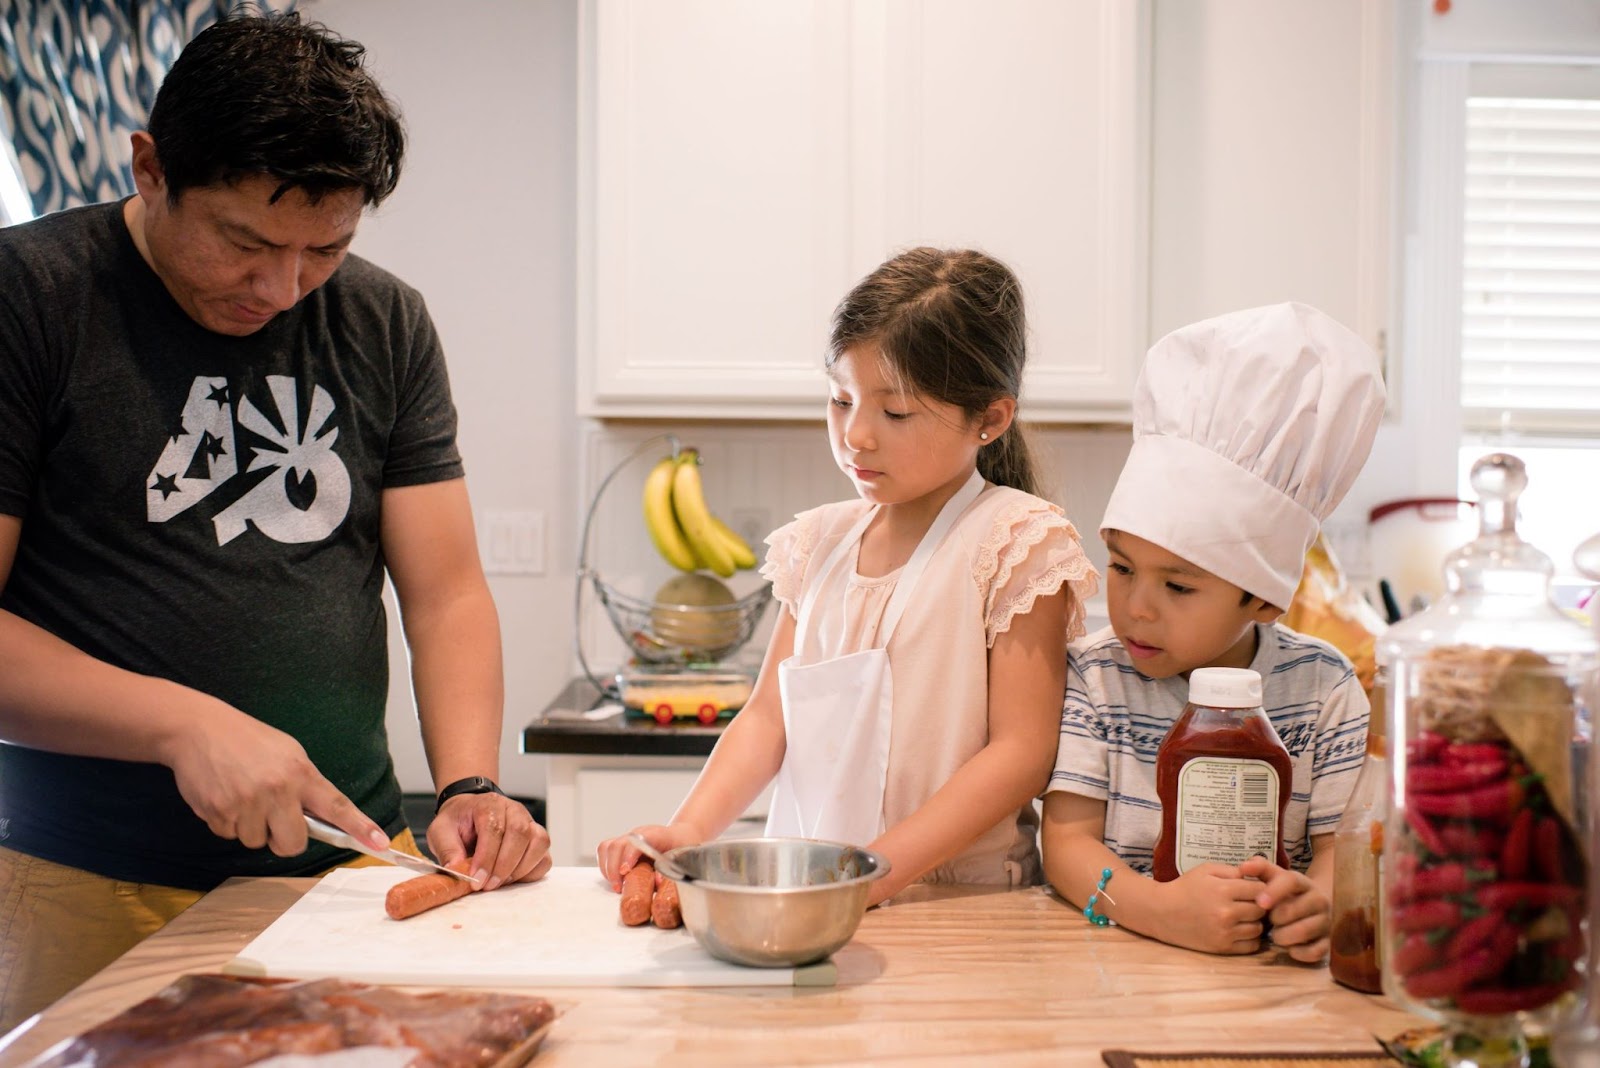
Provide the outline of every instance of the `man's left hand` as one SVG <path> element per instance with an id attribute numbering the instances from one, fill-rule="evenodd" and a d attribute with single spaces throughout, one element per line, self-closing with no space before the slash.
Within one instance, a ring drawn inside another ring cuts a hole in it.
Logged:
<path id="1" fill-rule="evenodd" d="M 428 828 L 428 843 L 441 865 L 471 856 L 473 876 L 483 875 L 482 889 L 491 890 L 506 884 L 536 880 L 545 875 L 553 863 L 549 853 L 550 839 L 545 829 L 535 822 L 522 802 L 496 793 L 461 794 L 446 801 Z"/>

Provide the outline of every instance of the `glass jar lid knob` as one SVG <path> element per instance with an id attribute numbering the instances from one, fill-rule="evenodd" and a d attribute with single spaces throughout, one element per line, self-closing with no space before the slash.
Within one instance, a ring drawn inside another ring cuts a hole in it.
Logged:
<path id="1" fill-rule="evenodd" d="M 1470 482 L 1478 497 L 1479 537 L 1445 558 L 1445 581 L 1450 590 L 1546 597 L 1548 584 L 1555 571 L 1551 559 L 1516 533 L 1517 501 L 1529 483 L 1524 463 L 1514 455 L 1496 452 L 1479 459 L 1472 468 Z"/>

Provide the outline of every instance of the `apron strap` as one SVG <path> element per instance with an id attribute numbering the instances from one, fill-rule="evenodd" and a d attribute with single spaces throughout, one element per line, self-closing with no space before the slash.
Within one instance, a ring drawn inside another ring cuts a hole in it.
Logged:
<path id="1" fill-rule="evenodd" d="M 796 620 L 796 654 L 803 654 L 806 636 L 810 634 L 810 622 L 814 607 L 827 578 L 848 553 L 852 551 L 879 510 L 879 505 L 868 510 L 840 541 L 832 551 L 802 597 Z"/>
<path id="2" fill-rule="evenodd" d="M 915 586 L 932 555 L 940 546 L 958 518 L 979 495 L 985 486 L 984 478 L 975 469 L 968 480 L 946 503 L 919 543 L 902 571 L 880 624 L 877 647 L 886 648 Z M 853 551 L 881 506 L 873 506 L 847 533 L 834 548 L 802 598 L 796 622 L 797 653 L 802 653 L 815 604 L 826 579 L 848 554 Z"/>
<path id="3" fill-rule="evenodd" d="M 947 501 L 911 556 L 898 580 L 879 627 L 879 647 L 886 648 L 922 573 L 934 553 L 941 545 L 959 517 L 984 489 L 984 478 L 975 470 L 960 490 Z"/>

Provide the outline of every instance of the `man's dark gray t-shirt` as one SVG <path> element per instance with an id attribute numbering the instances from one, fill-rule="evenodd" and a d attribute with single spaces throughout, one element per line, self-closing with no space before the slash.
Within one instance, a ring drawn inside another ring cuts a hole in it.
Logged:
<path id="1" fill-rule="evenodd" d="M 204 329 L 186 315 L 133 245 L 118 203 L 73 210 L 0 231 L 0 512 L 22 518 L 21 539 L 0 604 L 99 660 L 206 692 L 298 738 L 319 770 L 391 834 L 401 830 L 399 795 L 383 724 L 388 682 L 379 510 L 384 489 L 460 478 L 455 416 L 438 339 L 419 294 L 387 273 L 351 255 L 324 285 L 250 337 L 227 337 Z M 232 875 L 290 875 L 316 872 L 339 857 L 326 845 L 289 859 L 215 836 L 181 799 L 171 770 L 161 765 L 71 756 L 0 743 L 0 846 L 129 881 L 208 889 Z"/>

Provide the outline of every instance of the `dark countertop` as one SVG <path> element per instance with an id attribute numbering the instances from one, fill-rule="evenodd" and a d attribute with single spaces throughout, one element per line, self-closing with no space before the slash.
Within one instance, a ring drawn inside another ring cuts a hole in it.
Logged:
<path id="1" fill-rule="evenodd" d="M 584 717 L 605 700 L 587 678 L 579 677 L 570 681 L 540 714 L 523 729 L 521 747 L 524 753 L 645 756 L 709 756 L 726 722 L 706 726 L 690 719 L 662 726 L 649 717 L 624 715 L 623 711 L 597 720 Z"/>

